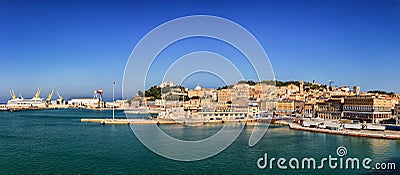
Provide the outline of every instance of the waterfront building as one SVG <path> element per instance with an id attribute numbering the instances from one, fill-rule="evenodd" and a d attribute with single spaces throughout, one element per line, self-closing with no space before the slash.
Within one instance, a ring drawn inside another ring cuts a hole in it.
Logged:
<path id="1" fill-rule="evenodd" d="M 77 107 L 94 108 L 103 107 L 104 105 L 104 104 L 100 99 L 92 98 L 75 98 L 77 99 L 72 99 L 68 101 L 68 105 L 72 107 Z"/>
<path id="2" fill-rule="evenodd" d="M 200 98 L 197 96 L 192 97 L 189 101 L 188 100 L 185 104 L 184 108 L 185 110 L 194 111 L 199 111 L 200 109 Z"/>
<path id="3" fill-rule="evenodd" d="M 281 100 L 277 102 L 276 103 L 276 114 L 279 115 L 292 115 L 295 111 L 295 107 L 294 102 L 293 100 L 285 99 L 286 100 Z"/>
<path id="4" fill-rule="evenodd" d="M 352 119 L 356 119 L 369 122 L 376 122 L 381 120 L 388 119 L 392 117 L 392 105 L 391 101 L 381 97 L 373 95 L 357 95 L 353 96 L 349 96 L 344 98 L 343 114 L 346 118 Z"/>
<path id="5" fill-rule="evenodd" d="M 274 100 L 264 100 L 266 101 L 261 101 L 260 104 L 261 104 L 260 107 L 260 111 L 272 111 L 276 109 L 276 101 Z"/>
<path id="6" fill-rule="evenodd" d="M 304 113 L 305 102 L 302 100 L 294 100 L 295 112 L 296 115 L 303 115 Z"/>
<path id="7" fill-rule="evenodd" d="M 119 108 L 124 108 L 124 109 L 129 107 L 129 103 L 128 100 L 116 100 L 115 103 L 118 104 Z"/>
<path id="8" fill-rule="evenodd" d="M 304 112 L 303 116 L 310 117 L 314 117 L 315 115 L 315 107 L 314 107 L 316 103 L 316 101 L 312 100 L 313 101 L 309 101 L 305 102 L 304 107 Z"/>
<path id="9" fill-rule="evenodd" d="M 316 112 L 316 116 L 319 118 L 329 120 L 336 120 L 340 119 L 343 115 L 343 110 L 344 98 L 330 98 L 332 99 L 317 101 L 316 104 L 315 108 Z"/>
<path id="10" fill-rule="evenodd" d="M 249 101 L 247 100 L 246 100 L 243 99 L 239 101 L 238 99 L 236 103 L 232 103 L 231 106 L 231 110 L 234 111 L 247 112 L 248 110 L 248 105 Z"/>
<path id="11" fill-rule="evenodd" d="M 121 104 L 116 102 L 106 102 L 105 105 L 106 108 L 114 108 L 112 107 L 117 108 L 121 108 Z"/>
<path id="12" fill-rule="evenodd" d="M 215 110 L 215 111 L 219 112 L 223 112 L 226 111 L 224 112 L 229 111 L 231 111 L 231 104 L 225 103 L 218 103 L 217 105 L 216 103 Z"/>
<path id="13" fill-rule="evenodd" d="M 260 115 L 259 114 L 259 110 L 258 103 L 249 103 L 248 106 L 248 117 L 252 117 Z"/>

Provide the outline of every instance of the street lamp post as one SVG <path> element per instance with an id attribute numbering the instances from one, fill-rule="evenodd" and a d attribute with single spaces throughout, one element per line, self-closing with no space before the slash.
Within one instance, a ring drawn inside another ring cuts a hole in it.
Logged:
<path id="1" fill-rule="evenodd" d="M 113 119 L 114 121 L 114 116 L 115 114 L 114 109 L 115 105 L 114 96 L 114 87 L 116 83 L 115 81 L 112 82 L 113 86 L 113 102 L 112 111 Z"/>

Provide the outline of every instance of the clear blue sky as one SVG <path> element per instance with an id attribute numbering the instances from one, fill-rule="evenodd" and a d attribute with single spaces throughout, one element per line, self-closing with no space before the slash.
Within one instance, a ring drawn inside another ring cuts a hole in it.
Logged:
<path id="1" fill-rule="evenodd" d="M 360 85 L 363 90 L 377 89 L 400 92 L 399 70 L 400 60 L 400 1 L 381 0 L 309 1 L 294 0 L 288 1 L 217 1 L 189 1 L 182 3 L 170 1 L 144 1 L 140 2 L 122 1 L 80 1 L 74 0 L 36 1 L 2 0 L 0 6 L 0 102 L 5 102 L 9 98 L 9 90 L 12 89 L 26 97 L 32 97 L 38 86 L 42 88 L 42 97 L 47 95 L 52 86 L 56 86 L 62 95 L 68 98 L 80 96 L 91 97 L 94 89 L 105 88 L 105 98 L 111 98 L 111 81 L 117 81 L 116 90 L 117 97 L 121 97 L 121 83 L 125 64 L 133 48 L 144 35 L 155 27 L 174 18 L 190 15 L 203 14 L 219 16 L 232 20 L 248 29 L 260 42 L 269 55 L 277 80 L 295 80 L 302 79 L 308 81 L 316 80 L 325 84 L 331 79 L 338 85 Z M 192 80 L 188 87 L 197 84 Z"/>

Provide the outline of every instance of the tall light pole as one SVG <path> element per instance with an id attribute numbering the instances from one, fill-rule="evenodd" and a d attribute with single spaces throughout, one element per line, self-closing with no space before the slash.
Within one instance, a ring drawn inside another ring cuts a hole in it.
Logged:
<path id="1" fill-rule="evenodd" d="M 115 105 L 114 96 L 114 87 L 116 83 L 115 81 L 112 82 L 113 86 L 113 104 L 112 109 L 113 121 L 114 119 L 114 109 Z"/>

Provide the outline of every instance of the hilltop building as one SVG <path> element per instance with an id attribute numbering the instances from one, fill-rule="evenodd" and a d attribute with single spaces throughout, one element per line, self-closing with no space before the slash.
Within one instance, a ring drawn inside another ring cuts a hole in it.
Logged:
<path id="1" fill-rule="evenodd" d="M 196 97 L 196 96 L 200 98 L 201 99 L 210 99 L 216 101 L 217 101 L 217 90 L 213 88 L 203 88 L 199 85 L 198 85 L 193 89 L 195 90 L 188 90 L 188 97 L 191 98 Z"/>

